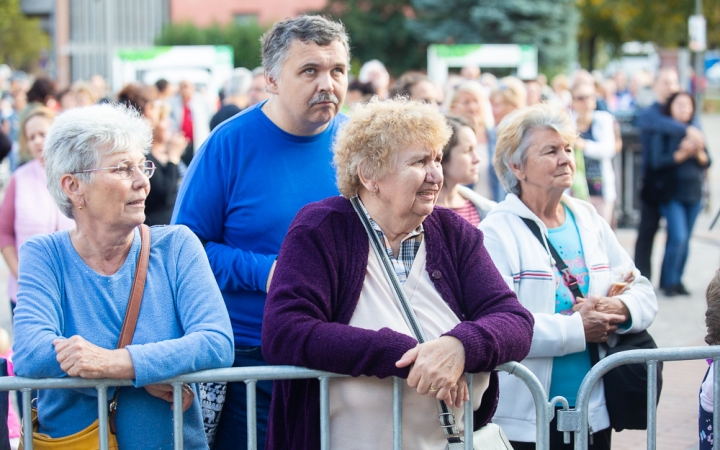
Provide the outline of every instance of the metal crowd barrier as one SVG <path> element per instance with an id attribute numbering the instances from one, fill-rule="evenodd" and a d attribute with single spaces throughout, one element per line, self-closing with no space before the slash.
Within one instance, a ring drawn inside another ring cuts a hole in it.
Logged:
<path id="1" fill-rule="evenodd" d="M 320 383 L 321 450 L 330 450 L 329 378 L 345 376 L 331 373 L 290 366 L 271 366 L 267 367 L 231 368 L 201 371 L 166 380 L 158 384 L 169 384 L 173 386 L 174 449 L 183 450 L 183 434 L 182 383 L 216 382 L 245 382 L 247 386 L 247 447 L 251 450 L 257 450 L 256 413 L 256 383 L 261 380 L 278 380 L 318 378 Z M 99 435 L 102 450 L 108 450 L 108 387 L 132 386 L 131 380 L 65 378 L 53 378 L 39 379 L 16 377 L 0 377 L 0 391 L 16 390 L 22 392 L 23 400 L 23 415 L 24 449 L 33 450 L 31 412 L 31 391 L 39 389 L 97 388 L 98 394 Z M 535 401 L 537 418 L 537 450 L 545 450 L 549 448 L 549 435 L 548 424 L 552 418 L 544 390 L 538 379 L 526 368 L 520 364 L 512 362 L 498 367 L 497 370 L 507 372 L 521 379 L 529 387 Z M 397 377 L 393 379 L 393 450 L 402 450 L 402 384 L 406 381 Z M 465 450 L 473 450 L 473 421 L 472 400 L 464 403 L 464 440 Z M 472 375 L 468 373 L 467 378 L 471 400 L 473 395 Z"/>
<path id="2" fill-rule="evenodd" d="M 584 378 L 579 388 L 575 409 L 563 410 L 558 411 L 558 431 L 575 432 L 575 450 L 588 450 L 588 415 L 590 395 L 594 387 L 604 374 L 621 365 L 635 363 L 645 363 L 648 369 L 647 400 L 647 449 L 652 450 L 656 449 L 657 417 L 657 373 L 656 369 L 658 361 L 674 361 L 704 359 L 713 359 L 716 363 L 713 370 L 714 384 L 713 396 L 714 394 L 713 411 L 720 412 L 720 345 L 709 347 L 689 347 L 642 350 L 632 350 L 613 354 L 601 360 Z M 715 413 L 713 417 L 713 430 L 720 430 L 720 413 Z M 713 443 L 713 450 L 720 450 L 720 439 L 715 439 Z M 570 435 L 566 434 L 566 443 Z"/>

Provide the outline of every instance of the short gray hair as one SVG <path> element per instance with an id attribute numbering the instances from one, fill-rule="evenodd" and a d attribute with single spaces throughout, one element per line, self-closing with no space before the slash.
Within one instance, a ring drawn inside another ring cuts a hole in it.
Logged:
<path id="1" fill-rule="evenodd" d="M 519 181 L 510 168 L 514 165 L 524 167 L 527 157 L 527 150 L 534 143 L 531 139 L 532 131 L 540 129 L 550 129 L 556 131 L 562 139 L 572 145 L 577 137 L 576 126 L 563 108 L 544 104 L 539 104 L 514 111 L 503 119 L 498 126 L 495 153 L 493 159 L 493 164 L 497 175 L 505 190 L 519 196 L 521 192 L 521 187 Z"/>
<path id="2" fill-rule="evenodd" d="M 129 151 L 139 148 L 147 155 L 152 142 L 152 131 L 150 122 L 145 119 L 134 109 L 118 104 L 102 104 L 68 110 L 57 117 L 50 129 L 46 138 L 43 151 L 48 188 L 62 213 L 69 218 L 74 218 L 73 205 L 61 186 L 62 175 L 96 168 L 104 155 Z M 87 183 L 91 183 L 95 172 L 75 174 L 78 178 Z"/>
<path id="3" fill-rule="evenodd" d="M 348 70 L 350 66 L 349 38 L 344 25 L 340 22 L 335 22 L 321 16 L 300 15 L 299 17 L 278 22 L 261 37 L 262 49 L 262 63 L 265 71 L 271 78 L 276 80 L 279 78 L 282 67 L 288 56 L 289 49 L 294 40 L 298 40 L 304 43 L 312 42 L 320 46 L 326 46 L 336 41 L 340 42 L 346 50 L 348 58 Z"/>

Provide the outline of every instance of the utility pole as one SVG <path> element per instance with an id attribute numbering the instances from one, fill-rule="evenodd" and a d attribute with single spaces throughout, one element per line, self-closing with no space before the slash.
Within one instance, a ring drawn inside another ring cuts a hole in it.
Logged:
<path id="1" fill-rule="evenodd" d="M 695 0 L 695 15 L 690 17 L 689 22 L 690 48 L 695 54 L 695 90 L 694 95 L 696 107 L 699 111 L 702 107 L 701 83 L 704 78 L 704 52 L 706 49 L 706 22 L 702 12 L 702 0 Z"/>

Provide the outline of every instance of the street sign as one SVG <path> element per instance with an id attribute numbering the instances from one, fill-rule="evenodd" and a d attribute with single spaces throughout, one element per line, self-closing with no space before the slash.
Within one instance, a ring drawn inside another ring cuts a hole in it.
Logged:
<path id="1" fill-rule="evenodd" d="M 468 65 L 482 67 L 514 68 L 517 72 L 517 76 L 523 79 L 533 79 L 537 77 L 538 71 L 538 54 L 537 47 L 533 45 L 499 44 L 457 44 L 451 45 L 433 44 L 428 47 L 428 76 L 434 81 L 442 85 L 446 82 L 449 67 L 462 67 Z"/>

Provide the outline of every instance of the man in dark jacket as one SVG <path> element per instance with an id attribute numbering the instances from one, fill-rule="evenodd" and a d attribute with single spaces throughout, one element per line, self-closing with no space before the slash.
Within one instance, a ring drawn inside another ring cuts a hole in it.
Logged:
<path id="1" fill-rule="evenodd" d="M 656 133 L 671 135 L 684 136 L 684 139 L 694 140 L 698 145 L 705 146 L 704 137 L 697 121 L 697 114 L 695 121 L 690 125 L 683 124 L 664 114 L 663 107 L 669 97 L 674 93 L 679 91 L 678 75 L 674 68 L 667 67 L 660 70 L 654 86 L 656 101 L 651 106 L 640 112 L 637 119 L 637 125 L 640 129 L 640 137 L 642 149 L 642 177 L 646 176 L 650 167 L 650 159 L 654 152 L 652 146 L 652 136 Z M 651 277 L 651 258 L 654 238 L 659 226 L 660 217 L 659 204 L 651 200 L 650 195 L 643 195 L 641 210 L 641 216 L 635 248 L 635 264 L 639 271 L 650 280 Z M 644 190 L 645 194 L 649 193 Z"/>

